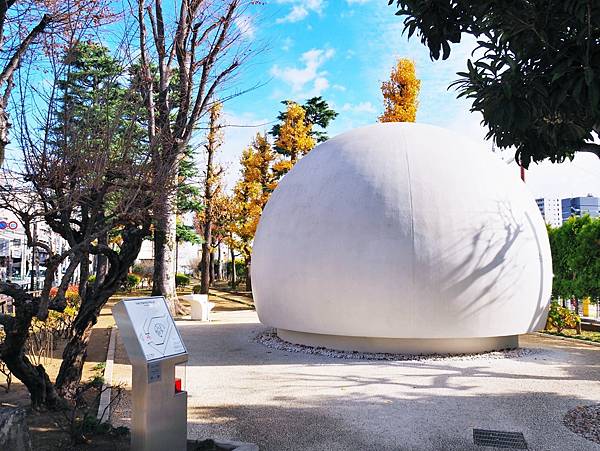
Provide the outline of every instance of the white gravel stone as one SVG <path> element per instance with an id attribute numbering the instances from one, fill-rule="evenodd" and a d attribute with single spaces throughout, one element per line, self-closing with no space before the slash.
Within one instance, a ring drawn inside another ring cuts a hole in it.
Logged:
<path id="1" fill-rule="evenodd" d="M 449 360 L 454 361 L 484 359 L 512 359 L 541 352 L 537 349 L 525 348 L 510 349 L 474 354 L 460 354 L 456 355 L 434 354 L 423 355 L 405 354 L 379 353 L 374 353 L 342 351 L 320 347 L 315 347 L 291 343 L 282 340 L 276 333 L 276 329 L 272 329 L 263 332 L 254 337 L 252 341 L 260 343 L 270 348 L 285 351 L 317 355 L 340 359 L 373 360 L 396 361 L 432 361 Z"/>

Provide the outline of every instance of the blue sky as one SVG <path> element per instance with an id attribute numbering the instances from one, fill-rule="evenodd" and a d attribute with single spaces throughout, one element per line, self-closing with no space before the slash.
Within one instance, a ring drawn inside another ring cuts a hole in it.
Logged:
<path id="1" fill-rule="evenodd" d="M 226 169 L 226 183 L 230 189 L 239 176 L 239 157 L 257 131 L 268 131 L 282 106 L 279 102 L 288 98 L 302 103 L 309 97 L 320 94 L 340 114 L 328 129 L 330 136 L 376 121 L 382 110 L 381 82 L 386 79 L 398 58 L 403 57 L 414 59 L 421 84 L 417 121 L 451 129 L 481 143 L 484 151 L 491 148 L 491 143 L 484 141 L 486 130 L 480 125 L 481 115 L 469 112 L 470 102 L 456 98 L 456 91 L 446 89 L 457 77 L 455 72 L 464 70 L 475 43 L 473 38 L 453 46 L 450 58 L 444 61 L 431 61 L 426 47 L 415 36 L 409 41 L 403 33 L 402 18 L 395 16 L 395 8 L 387 5 L 387 0 L 269 0 L 253 9 L 253 13 L 238 24 L 257 47 L 267 48 L 242 70 L 236 82 L 236 89 L 242 89 L 258 83 L 263 86 L 225 104 L 225 119 L 228 124 L 241 125 L 268 124 L 247 128 L 227 127 L 220 158 Z M 600 160 L 590 154 L 581 154 L 572 162 L 556 165 L 546 162 L 540 165 L 533 165 L 527 173 L 527 185 L 535 197 L 549 196 L 564 197 L 594 193 L 600 196 Z M 512 156 L 512 150 L 503 152 L 508 159 Z"/>
<path id="2" fill-rule="evenodd" d="M 406 57 L 414 60 L 421 83 L 417 121 L 438 125 L 466 133 L 480 140 L 485 133 L 479 125 L 479 116 L 469 113 L 469 102 L 456 99 L 456 91 L 446 89 L 456 77 L 456 72 L 463 69 L 473 47 L 472 40 L 456 45 L 449 60 L 431 62 L 428 50 L 414 37 L 409 41 L 402 33 L 402 19 L 394 15 L 396 9 L 387 6 L 387 0 L 273 0 L 255 8 L 255 14 L 247 17 L 241 25 L 258 48 L 263 45 L 267 48 L 242 71 L 236 82 L 240 86 L 251 86 L 255 83 L 265 83 L 261 87 L 227 103 L 225 107 L 227 122 L 231 124 L 262 124 L 274 121 L 278 111 L 282 108 L 279 102 L 288 98 L 301 102 L 312 96 L 321 95 L 340 114 L 328 129 L 331 136 L 359 126 L 375 122 L 382 109 L 381 82 L 387 78 L 398 57 Z M 235 180 L 238 168 L 236 160 L 255 132 L 268 130 L 271 124 L 253 129 L 229 129 L 223 149 L 223 159 L 229 166 L 228 180 Z"/>
<path id="3" fill-rule="evenodd" d="M 456 72 L 463 70 L 475 44 L 472 38 L 453 46 L 450 58 L 444 61 L 430 61 L 428 49 L 415 36 L 409 41 L 403 33 L 403 19 L 395 15 L 396 9 L 385 0 L 264 0 L 255 2 L 237 23 L 252 47 L 262 50 L 244 66 L 223 96 L 235 90 L 242 91 L 256 85 L 260 87 L 226 102 L 224 109 L 225 138 L 219 157 L 225 169 L 225 185 L 230 190 L 239 176 L 239 160 L 244 148 L 248 146 L 256 133 L 269 131 L 283 106 L 280 102 L 287 98 L 303 103 L 309 97 L 320 95 L 340 114 L 327 130 L 330 136 L 364 125 L 376 122 L 383 109 L 380 87 L 400 57 L 414 59 L 421 84 L 417 121 L 451 129 L 481 143 L 484 151 L 491 150 L 491 143 L 483 140 L 486 130 L 480 125 L 481 115 L 469 112 L 470 101 L 456 98 L 456 91 L 447 89 L 449 84 L 457 78 Z M 528 171 L 528 185 L 535 196 L 557 196 L 584 195 L 590 192 L 600 196 L 600 160 L 584 153 L 573 162 L 560 165 L 543 164 Z M 17 141 L 14 136 L 8 151 L 8 159 L 18 158 Z M 112 33 L 104 36 L 110 42 Z M 203 138 L 199 135 L 194 141 L 198 142 Z M 203 162 L 201 151 L 197 158 Z"/>

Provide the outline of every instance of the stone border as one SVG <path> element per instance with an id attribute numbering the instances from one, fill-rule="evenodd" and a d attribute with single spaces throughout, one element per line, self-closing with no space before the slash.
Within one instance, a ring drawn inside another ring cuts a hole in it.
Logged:
<path id="1" fill-rule="evenodd" d="M 457 354 L 453 355 L 445 354 L 429 354 L 425 355 L 405 354 L 378 353 L 342 351 L 321 347 L 316 347 L 305 345 L 290 343 L 280 338 L 274 329 L 270 329 L 259 333 L 250 340 L 261 344 L 267 347 L 283 351 L 325 356 L 325 357 L 349 360 L 369 360 L 392 361 L 429 361 L 452 360 L 500 359 L 506 359 L 519 358 L 544 352 L 537 348 L 520 348 L 469 354 Z"/>
<path id="2" fill-rule="evenodd" d="M 118 330 L 117 326 L 115 325 L 111 327 L 111 328 L 104 372 L 104 381 L 98 407 L 97 418 L 100 422 L 105 421 L 109 421 L 110 417 L 110 405 L 112 397 L 112 385 L 114 361 L 116 345 L 116 337 Z"/>
<path id="3" fill-rule="evenodd" d="M 594 346 L 600 347 L 600 343 L 587 340 L 580 339 L 552 334 L 543 332 L 535 332 L 535 334 L 548 338 L 548 337 L 576 343 L 581 344 L 586 344 Z"/>

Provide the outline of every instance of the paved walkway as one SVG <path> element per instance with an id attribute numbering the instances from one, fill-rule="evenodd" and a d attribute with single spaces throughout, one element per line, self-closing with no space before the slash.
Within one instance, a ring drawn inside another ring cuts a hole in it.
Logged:
<path id="1" fill-rule="evenodd" d="M 600 449 L 597 445 L 570 432 L 562 423 L 563 416 L 571 407 L 600 402 L 600 348 L 536 335 L 523 336 L 522 345 L 539 350 L 524 357 L 512 359 L 489 359 L 392 362 L 342 360 L 270 349 L 250 340 L 265 327 L 259 324 L 254 311 L 224 311 L 215 313 L 214 322 L 207 324 L 189 321 L 178 321 L 184 341 L 191 353 L 187 369 L 187 388 L 189 392 L 188 433 L 190 438 L 217 438 L 255 442 L 265 451 L 304 450 L 326 451 L 399 450 L 478 450 L 489 449 L 473 445 L 472 429 L 477 428 L 523 432 L 531 450 L 583 451 Z M 127 384 L 130 380 L 130 371 L 121 347 L 117 350 L 116 373 Z M 130 415 L 126 404 L 114 414 L 116 422 L 127 423 Z"/>

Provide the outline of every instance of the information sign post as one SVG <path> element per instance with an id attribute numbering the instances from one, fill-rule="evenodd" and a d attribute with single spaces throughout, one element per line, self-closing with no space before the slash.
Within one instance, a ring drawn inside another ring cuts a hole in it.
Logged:
<path id="1" fill-rule="evenodd" d="M 184 364 L 188 359 L 188 354 L 163 297 L 125 299 L 116 304 L 112 311 L 132 367 L 132 412 L 131 445 L 132 451 L 185 451 L 187 444 L 187 392 L 183 391 L 180 383 L 176 385 L 175 374 L 176 365 Z"/>

